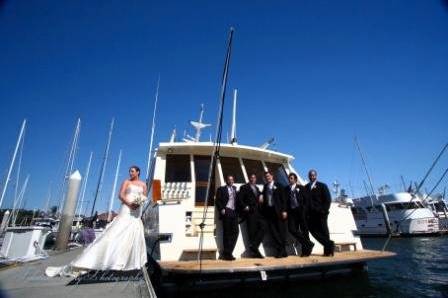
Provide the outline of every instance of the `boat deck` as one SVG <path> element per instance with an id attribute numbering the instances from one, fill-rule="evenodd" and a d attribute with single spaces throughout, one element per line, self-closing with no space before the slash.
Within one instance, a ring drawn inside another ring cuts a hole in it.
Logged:
<path id="1" fill-rule="evenodd" d="M 396 256 L 393 252 L 369 250 L 361 250 L 357 251 L 351 251 L 335 253 L 334 257 L 326 257 L 318 255 L 313 255 L 304 258 L 297 256 L 289 256 L 286 258 L 279 258 L 267 257 L 263 259 L 252 259 L 248 258 L 238 259 L 234 261 L 212 260 L 203 260 L 201 269 L 198 261 L 172 261 L 158 262 L 162 270 L 169 273 L 186 274 L 191 274 L 200 273 L 204 274 L 211 273 L 226 273 L 249 272 L 253 272 L 277 270 L 283 270 L 313 268 L 317 268 L 335 265 L 347 265 L 360 263 L 364 263 L 368 261 Z"/>

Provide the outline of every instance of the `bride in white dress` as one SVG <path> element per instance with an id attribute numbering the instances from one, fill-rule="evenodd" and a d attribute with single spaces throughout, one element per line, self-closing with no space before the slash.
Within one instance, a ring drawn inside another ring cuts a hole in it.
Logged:
<path id="1" fill-rule="evenodd" d="M 47 267 L 46 272 L 46 276 L 67 275 L 76 275 L 84 272 L 88 270 L 112 270 L 125 271 L 141 269 L 147 263 L 146 249 L 143 224 L 140 218 L 141 207 L 141 198 L 146 198 L 147 190 L 145 183 L 139 179 L 140 169 L 136 166 L 132 166 L 129 170 L 130 178 L 122 183 L 120 190 L 119 197 L 122 203 L 119 213 L 98 237 L 74 260 L 69 265 L 62 267 Z"/>

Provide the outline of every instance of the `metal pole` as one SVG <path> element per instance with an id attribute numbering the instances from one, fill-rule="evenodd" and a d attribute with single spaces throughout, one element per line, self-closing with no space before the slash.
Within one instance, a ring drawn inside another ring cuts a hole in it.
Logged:
<path id="1" fill-rule="evenodd" d="M 146 176 L 145 177 L 147 182 L 149 178 L 150 165 L 152 156 L 152 150 L 155 127 L 155 121 L 159 92 L 160 79 L 160 75 L 159 75 L 157 83 L 157 87 L 155 96 L 155 100 L 153 114 L 151 132 L 150 139 L 149 150 L 148 154 L 147 159 Z"/>
<path id="2" fill-rule="evenodd" d="M 12 215 L 12 225 L 15 226 L 15 224 L 22 202 L 27 186 L 29 179 L 30 176 L 28 174 L 27 176 L 22 187 L 20 192 L 18 196 L 17 202 L 14 203 Z"/>
<path id="3" fill-rule="evenodd" d="M 448 144 L 447 142 L 439 154 L 436 158 L 427 172 L 422 180 L 417 187 L 415 193 L 418 193 L 420 189 L 423 185 L 425 181 L 429 175 L 432 171 L 435 166 L 438 162 L 441 157 L 446 149 L 448 148 Z"/>
<path id="4" fill-rule="evenodd" d="M 235 144 L 237 143 L 236 128 L 236 114 L 237 96 L 237 89 L 234 89 L 233 100 L 232 120 L 231 131 L 230 142 L 231 144 Z"/>
<path id="5" fill-rule="evenodd" d="M 110 222 L 112 219 L 112 213 L 113 203 L 115 196 L 117 182 L 120 166 L 122 154 L 122 150 L 120 150 L 119 153 L 118 161 L 117 163 L 115 175 L 113 184 L 112 191 L 109 203 L 109 207 L 108 214 L 107 222 Z"/>
<path id="6" fill-rule="evenodd" d="M 4 197 L 6 193 L 7 188 L 10 178 L 11 174 L 15 161 L 18 149 L 23 135 L 25 130 L 26 124 L 26 119 L 24 119 L 20 130 L 19 135 L 14 152 L 12 158 L 9 169 L 7 175 L 5 183 L 1 194 L 0 201 L 0 210 L 1 208 Z"/>
<path id="7" fill-rule="evenodd" d="M 93 155 L 93 152 L 90 152 L 89 160 L 85 174 L 85 176 L 81 190 L 81 196 L 79 200 L 79 211 L 77 211 L 77 212 L 79 216 L 82 212 L 82 207 L 84 200 L 86 189 L 88 179 L 90 170 L 91 163 Z"/>
<path id="8" fill-rule="evenodd" d="M 8 210 L 4 213 L 2 221 L 0 225 L 0 236 L 6 228 L 7 228 L 9 220 L 10 215 L 10 211 Z"/>
<path id="9" fill-rule="evenodd" d="M 70 176 L 68 185 L 67 196 L 62 212 L 61 220 L 56 241 L 56 250 L 65 250 L 70 236 L 76 205 L 77 200 L 82 178 L 78 170 L 77 170 Z"/>
<path id="10" fill-rule="evenodd" d="M 97 186 L 91 212 L 91 216 L 93 216 L 95 209 L 95 205 L 101 190 L 105 172 L 106 168 L 109 151 L 114 124 L 114 118 L 112 118 L 112 119 L 109 132 L 107 145 L 106 145 L 104 157 L 101 169 L 101 171 L 99 179 Z"/>
<path id="11" fill-rule="evenodd" d="M 217 160 L 219 157 L 220 146 L 222 137 L 222 130 L 223 116 L 228 75 L 230 63 L 232 44 L 234 29 L 232 26 L 230 29 L 228 41 L 227 50 L 224 66 L 222 77 L 219 104 L 216 128 L 216 133 L 214 147 L 214 151 L 212 155 L 211 154 L 211 159 L 208 176 L 208 180 L 203 211 L 202 220 L 199 226 L 201 230 L 200 232 L 199 247 L 198 258 L 200 273 L 202 272 L 202 259 L 203 237 L 204 237 L 203 232 L 207 215 L 208 207 L 208 197 L 211 192 L 211 188 L 214 183 L 215 182 L 211 180 L 215 178 L 215 168 Z M 201 116 L 200 122 L 202 122 L 202 114 Z"/>
<path id="12" fill-rule="evenodd" d="M 52 185 L 52 181 L 49 182 L 48 194 L 47 198 L 46 203 L 44 206 L 44 210 L 46 215 L 48 214 L 49 206 L 51 198 L 51 191 Z"/>
<path id="13" fill-rule="evenodd" d="M 371 189 L 373 196 L 375 193 L 373 185 L 372 180 L 367 169 L 367 168 L 364 157 L 360 148 L 357 138 L 355 136 L 354 140 L 360 155 L 362 161 L 363 167 L 366 173 Z"/>
<path id="14" fill-rule="evenodd" d="M 74 135 L 71 147 L 69 154 L 69 157 L 67 162 L 67 166 L 65 171 L 64 176 L 62 187 L 62 195 L 59 202 L 58 207 L 58 211 L 59 213 L 64 203 L 66 195 L 65 189 L 66 183 L 69 177 L 73 170 L 74 163 L 78 141 L 79 136 L 80 132 L 81 121 L 78 117 L 76 124 Z"/>

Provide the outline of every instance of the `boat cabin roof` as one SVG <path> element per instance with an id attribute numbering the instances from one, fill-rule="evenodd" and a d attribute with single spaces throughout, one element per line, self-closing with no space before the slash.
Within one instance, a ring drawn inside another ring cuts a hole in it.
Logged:
<path id="1" fill-rule="evenodd" d="M 221 144 L 220 151 L 220 156 L 225 156 L 245 158 L 270 161 L 280 163 L 288 163 L 295 159 L 292 155 L 285 154 L 267 149 L 256 147 L 237 144 Z M 157 155 L 161 156 L 169 154 L 185 154 L 206 155 L 210 155 L 213 153 L 214 145 L 212 142 L 169 142 L 165 143 L 160 143 L 158 148 Z"/>

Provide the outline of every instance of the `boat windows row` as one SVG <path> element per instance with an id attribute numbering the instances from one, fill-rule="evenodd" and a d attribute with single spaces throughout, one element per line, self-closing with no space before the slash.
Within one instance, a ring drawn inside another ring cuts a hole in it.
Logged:
<path id="1" fill-rule="evenodd" d="M 410 209 L 414 209 L 425 208 L 421 202 L 417 201 L 415 202 L 411 202 L 389 203 L 385 203 L 386 210 L 389 211 L 399 210 Z M 378 212 L 382 212 L 382 208 L 379 204 L 375 206 L 361 207 L 352 207 L 352 211 L 354 215 L 356 215 L 363 216 L 366 212 L 374 212 L 375 210 Z"/>
<path id="2" fill-rule="evenodd" d="M 234 176 L 235 183 L 246 183 L 245 174 L 248 175 L 254 173 L 257 178 L 257 184 L 264 184 L 264 172 L 268 169 L 273 172 L 275 180 L 286 185 L 288 182 L 287 174 L 283 165 L 279 163 L 263 162 L 260 160 L 230 157 L 220 157 L 219 161 L 222 171 L 223 177 L 230 175 Z M 168 154 L 166 157 L 165 182 L 192 182 L 191 159 L 190 155 Z M 195 175 L 196 181 L 208 181 L 209 175 L 211 158 L 210 156 L 194 155 L 193 160 Z"/>

